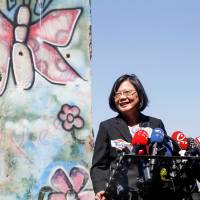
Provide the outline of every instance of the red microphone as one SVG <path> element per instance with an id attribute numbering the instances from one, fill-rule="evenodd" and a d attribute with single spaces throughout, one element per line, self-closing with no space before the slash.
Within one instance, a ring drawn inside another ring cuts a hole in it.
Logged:
<path id="1" fill-rule="evenodd" d="M 140 130 L 136 131 L 132 139 L 132 143 L 133 147 L 131 152 L 134 154 L 144 155 L 147 151 L 146 152 L 146 148 L 145 148 L 148 143 L 148 135 L 147 131 L 143 130 Z"/>
<path id="2" fill-rule="evenodd" d="M 144 149 L 140 149 L 139 148 L 138 155 L 145 155 L 145 153 Z"/>
<path id="3" fill-rule="evenodd" d="M 187 150 L 188 148 L 188 140 L 186 136 L 183 132 L 179 131 L 174 131 L 176 132 L 173 132 L 171 137 L 174 141 L 178 143 L 180 148 L 182 149 L 180 150 Z"/>
<path id="4" fill-rule="evenodd" d="M 147 131 L 143 130 L 139 130 L 137 131 L 136 131 L 132 139 L 132 144 L 135 145 L 143 145 L 143 146 L 148 144 L 148 135 Z"/>

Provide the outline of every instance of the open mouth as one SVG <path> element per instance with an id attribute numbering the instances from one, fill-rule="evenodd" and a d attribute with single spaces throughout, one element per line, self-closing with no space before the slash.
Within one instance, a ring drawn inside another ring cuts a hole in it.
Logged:
<path id="1" fill-rule="evenodd" d="M 130 102 L 123 102 L 119 104 L 121 108 L 122 107 L 125 107 L 130 104 L 128 103 Z"/>

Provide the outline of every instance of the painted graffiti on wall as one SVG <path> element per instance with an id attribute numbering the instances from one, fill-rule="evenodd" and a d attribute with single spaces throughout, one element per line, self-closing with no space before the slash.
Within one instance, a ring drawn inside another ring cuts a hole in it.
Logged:
<path id="1" fill-rule="evenodd" d="M 34 80 L 34 70 L 35 70 L 49 81 L 58 84 L 64 84 L 80 76 L 61 56 L 55 47 L 58 46 L 66 46 L 69 42 L 72 36 L 76 23 L 81 12 L 81 9 L 68 9 L 52 10 L 44 16 L 39 19 L 37 23 L 31 24 L 30 21 L 31 16 L 30 9 L 27 4 L 23 4 L 16 10 L 14 18 L 15 18 L 14 24 L 0 12 L 0 26 L 5 28 L 0 30 L 0 36 L 1 44 L 0 48 L 1 52 L 1 58 L 2 62 L 0 66 L 0 73 L 1 77 L 0 86 L 0 95 L 4 92 L 9 74 L 9 67 L 11 63 L 14 76 L 15 83 L 24 89 L 28 89 L 32 87 Z"/>
<path id="2" fill-rule="evenodd" d="M 89 174 L 91 162 L 93 140 L 91 124 L 91 82 L 90 71 L 91 43 L 90 5 L 89 0 L 55 0 L 6 0 L 0 2 L 0 117 L 0 199 L 34 200 L 81 199 L 95 199 Z"/>
<path id="3" fill-rule="evenodd" d="M 55 200 L 60 199 L 58 200 L 73 199 L 78 199 L 82 200 L 87 199 L 94 199 L 94 195 L 92 191 L 88 190 L 84 190 L 84 188 L 88 182 L 89 176 L 88 172 L 83 168 L 76 166 L 78 167 L 74 167 L 71 169 L 69 174 L 65 172 L 62 168 L 58 168 L 53 174 L 50 179 L 51 186 L 45 186 L 41 188 L 39 195 L 39 200 L 43 200 L 46 194 L 48 194 L 48 200 Z"/>

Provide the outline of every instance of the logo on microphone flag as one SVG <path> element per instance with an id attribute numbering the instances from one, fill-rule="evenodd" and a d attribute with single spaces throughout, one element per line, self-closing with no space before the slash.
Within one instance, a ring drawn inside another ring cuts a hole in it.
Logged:
<path id="1" fill-rule="evenodd" d="M 131 151 L 133 146 L 132 145 L 132 144 L 127 142 L 122 139 L 117 139 L 115 140 L 111 140 L 111 146 L 117 149 L 122 150 L 125 148 L 126 148 L 130 149 L 128 150 Z"/>

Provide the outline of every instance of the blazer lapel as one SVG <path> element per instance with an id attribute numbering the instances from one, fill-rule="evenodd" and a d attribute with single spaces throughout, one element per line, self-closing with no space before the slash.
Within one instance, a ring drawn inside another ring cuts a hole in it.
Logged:
<path id="1" fill-rule="evenodd" d="M 149 116 L 143 115 L 141 112 L 139 117 L 139 119 L 140 117 L 139 122 L 140 120 L 139 127 L 150 127 L 150 123 L 148 117 Z"/>
<path id="2" fill-rule="evenodd" d="M 131 135 L 127 124 L 124 120 L 119 114 L 115 119 L 115 125 L 117 130 L 118 128 L 119 133 L 126 141 L 131 143 L 132 137 Z M 139 126 L 142 127 L 150 127 L 149 121 L 147 116 L 142 114 L 141 112 L 139 118 L 140 116 L 139 122 L 140 120 Z"/>
<path id="3" fill-rule="evenodd" d="M 127 125 L 125 121 L 119 116 L 118 115 L 115 119 L 115 125 L 118 130 L 119 130 L 119 134 L 128 142 L 131 142 L 132 138 L 132 137 L 129 130 Z"/>

